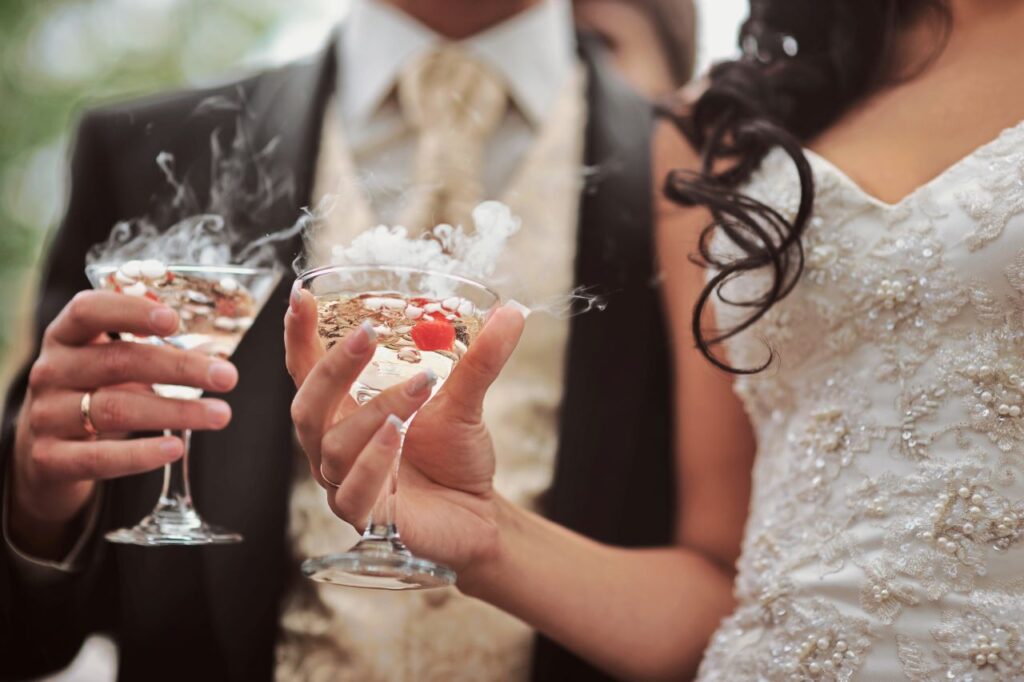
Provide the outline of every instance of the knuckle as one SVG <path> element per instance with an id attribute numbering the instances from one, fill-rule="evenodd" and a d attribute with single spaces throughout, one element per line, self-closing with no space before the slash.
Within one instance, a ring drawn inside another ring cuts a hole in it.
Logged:
<path id="1" fill-rule="evenodd" d="M 113 378 L 123 380 L 128 378 L 133 367 L 134 355 L 132 348 L 128 343 L 112 343 L 104 346 L 101 357 L 102 365 L 107 375 Z"/>
<path id="2" fill-rule="evenodd" d="M 105 395 L 100 394 L 100 400 L 96 400 L 97 414 L 104 430 L 118 430 L 125 426 L 128 418 L 128 407 L 127 403 L 123 398 L 113 395 Z"/>
<path id="3" fill-rule="evenodd" d="M 354 503 L 351 495 L 344 495 L 337 491 L 328 492 L 330 505 L 337 516 L 343 520 L 353 525 L 357 525 L 359 512 Z"/>
<path id="4" fill-rule="evenodd" d="M 39 388 L 48 384 L 53 380 L 55 374 L 52 361 L 40 356 L 33 365 L 30 371 L 29 378 L 29 386 L 32 388 Z"/>
<path id="5" fill-rule="evenodd" d="M 101 468 L 102 453 L 97 441 L 92 441 L 85 444 L 78 459 L 78 468 L 81 476 L 85 478 L 96 478 Z"/>
<path id="6" fill-rule="evenodd" d="M 29 460 L 33 468 L 39 471 L 44 472 L 48 471 L 52 464 L 52 457 L 50 447 L 43 441 L 34 441 L 29 451 Z"/>
<path id="7" fill-rule="evenodd" d="M 192 358 L 185 354 L 181 353 L 176 353 L 172 363 L 173 371 L 176 377 L 181 378 L 188 377 L 192 369 L 193 363 Z"/>
<path id="8" fill-rule="evenodd" d="M 28 423 L 29 427 L 32 432 L 39 432 L 43 431 L 48 427 L 50 420 L 50 410 L 47 404 L 41 400 L 33 400 L 28 409 Z"/>
<path id="9" fill-rule="evenodd" d="M 66 313 L 69 321 L 73 324 L 78 325 L 82 324 L 88 320 L 91 312 L 91 304 L 92 292 L 86 291 L 80 291 L 69 302 L 66 308 Z"/>
<path id="10" fill-rule="evenodd" d="M 305 403 L 301 398 L 297 398 L 292 402 L 291 409 L 291 416 L 294 424 L 301 430 L 306 430 L 312 426 L 311 412 Z"/>

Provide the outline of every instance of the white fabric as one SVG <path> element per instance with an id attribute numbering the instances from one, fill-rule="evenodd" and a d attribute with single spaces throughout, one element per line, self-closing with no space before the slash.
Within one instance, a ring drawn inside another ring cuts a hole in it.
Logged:
<path id="1" fill-rule="evenodd" d="M 338 90 L 340 98 L 337 114 L 347 137 L 360 182 L 371 200 L 378 220 L 388 225 L 396 222 L 412 179 L 416 142 L 415 132 L 407 123 L 393 94 L 404 64 L 444 42 L 443 38 L 398 10 L 373 0 L 356 0 L 339 36 L 340 68 Z M 482 177 L 485 194 L 496 197 L 510 183 L 542 123 L 547 120 L 576 63 L 572 16 L 569 0 L 543 0 L 535 6 L 486 31 L 459 42 L 460 46 L 494 69 L 504 79 L 513 104 L 487 145 Z"/>
<path id="2" fill-rule="evenodd" d="M 818 186 L 814 214 L 805 236 L 806 271 L 794 291 L 753 328 L 728 342 L 730 361 L 747 367 L 765 359 L 764 339 L 778 351 L 778 363 L 767 372 L 736 381 L 759 437 L 753 492 L 736 587 L 739 607 L 714 636 L 701 669 L 701 680 L 1024 680 L 1024 293 L 1024 123 L 982 147 L 903 200 L 890 206 L 869 196 L 826 160 L 809 153 Z M 776 149 L 748 185 L 748 192 L 793 217 L 799 192 L 791 160 Z M 730 301 L 763 293 L 768 274 L 740 277 L 725 293 Z M 720 302 L 720 323 L 735 321 L 738 309 Z M 730 249 L 724 237 L 715 248 Z"/>

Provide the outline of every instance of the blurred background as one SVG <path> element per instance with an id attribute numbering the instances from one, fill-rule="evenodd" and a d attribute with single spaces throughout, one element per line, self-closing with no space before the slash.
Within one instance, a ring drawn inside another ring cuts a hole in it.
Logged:
<path id="1" fill-rule="evenodd" d="M 0 287 L 13 294 L 0 309 L 0 379 L 5 382 L 21 348 L 34 280 L 33 268 L 42 244 L 64 209 L 67 145 L 78 112 L 92 104 L 187 85 L 208 82 L 299 57 L 317 49 L 334 23 L 346 13 L 347 0 L 3 0 L 0 4 L 0 218 Z M 737 26 L 746 13 L 746 0 L 698 0 L 699 20 L 698 73 L 713 61 L 734 54 Z"/>
<path id="2" fill-rule="evenodd" d="M 11 294 L 0 308 L 0 379 L 4 386 L 24 351 L 35 281 L 35 262 L 47 236 L 65 208 L 67 146 L 79 111 L 91 105 L 172 88 L 216 81 L 315 52 L 348 7 L 347 0 L 37 0 L 1 0 L 0 7 L 0 286 Z M 712 62 L 735 54 L 737 28 L 746 14 L 747 0 L 698 0 L 698 74 Z M 71 669 L 53 679 L 62 681 L 114 679 L 116 662 L 112 641 L 93 637 Z"/>

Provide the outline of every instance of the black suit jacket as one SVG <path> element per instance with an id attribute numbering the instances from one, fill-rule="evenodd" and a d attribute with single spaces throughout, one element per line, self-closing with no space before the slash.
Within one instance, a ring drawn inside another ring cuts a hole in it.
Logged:
<path id="1" fill-rule="evenodd" d="M 150 510 L 160 488 L 159 471 L 104 484 L 99 531 L 83 555 L 84 570 L 44 586 L 22 581 L 7 552 L 0 547 L 0 679 L 20 678 L 61 668 L 73 657 L 87 633 L 107 630 L 119 641 L 121 680 L 189 679 L 271 680 L 281 598 L 291 569 L 285 542 L 292 453 L 289 406 L 294 390 L 283 364 L 282 319 L 291 282 L 284 280 L 232 358 L 241 373 L 238 388 L 227 397 L 235 416 L 223 432 L 197 434 L 193 442 L 192 483 L 197 506 L 205 518 L 243 533 L 246 542 L 234 546 L 154 549 L 107 545 L 100 539 L 104 530 L 132 524 Z M 586 162 L 590 176 L 582 198 L 576 280 L 608 295 L 608 310 L 579 317 L 572 324 L 556 482 L 546 501 L 552 518 L 601 540 L 629 546 L 670 542 L 673 511 L 668 359 L 659 296 L 654 282 L 650 166 L 651 109 L 608 72 L 596 42 L 584 37 L 579 42 L 589 74 Z M 83 272 L 85 254 L 118 220 L 151 213 L 166 197 L 166 181 L 153 160 L 164 150 L 189 167 L 188 183 L 199 192 L 210 186 L 210 138 L 215 134 L 232 135 L 237 113 L 199 104 L 212 98 L 246 101 L 256 147 L 279 136 L 273 162 L 293 175 L 295 191 L 275 204 L 260 225 L 248 226 L 253 237 L 291 224 L 309 202 L 322 119 L 335 79 L 335 57 L 330 47 L 317 57 L 218 88 L 165 95 L 88 112 L 81 121 L 72 162 L 72 192 L 67 214 L 47 253 L 38 308 L 36 338 L 77 291 L 90 287 Z M 552 643 L 539 641 L 534 674 L 537 680 L 608 679 Z M 17 412 L 25 392 L 27 368 L 10 387 L 0 448 L 0 477 L 8 475 Z M 288 263 L 300 245 L 282 244 L 282 259 Z"/>

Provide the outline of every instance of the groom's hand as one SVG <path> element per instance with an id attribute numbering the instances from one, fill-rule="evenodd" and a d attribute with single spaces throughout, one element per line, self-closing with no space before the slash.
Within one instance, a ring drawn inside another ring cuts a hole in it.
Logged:
<path id="1" fill-rule="evenodd" d="M 19 548 L 46 559 L 60 555 L 70 523 L 92 497 L 96 480 L 114 478 L 151 470 L 182 457 L 184 444 L 174 437 L 123 439 L 125 433 L 171 429 L 222 429 L 231 421 L 230 407 L 220 399 L 178 400 L 155 396 L 148 387 L 153 383 L 191 386 L 219 392 L 231 391 L 238 379 L 233 364 L 199 353 L 163 346 L 112 340 L 107 331 L 159 337 L 171 335 L 178 330 L 179 318 L 171 308 L 151 300 L 102 291 L 85 291 L 74 296 L 43 334 L 39 356 L 30 370 L 28 390 L 20 411 L 15 440 L 10 530 Z M 91 395 L 90 422 L 100 435 L 89 434 L 81 411 L 84 394 Z"/>

